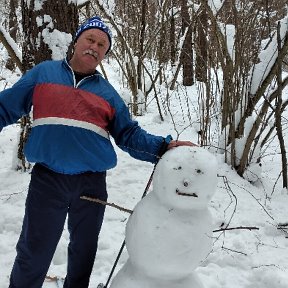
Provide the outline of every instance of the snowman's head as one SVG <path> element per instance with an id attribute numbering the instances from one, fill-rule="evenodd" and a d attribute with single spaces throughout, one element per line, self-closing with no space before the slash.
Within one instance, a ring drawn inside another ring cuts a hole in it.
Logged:
<path id="1" fill-rule="evenodd" d="M 216 190 L 217 180 L 217 162 L 215 157 L 211 153 L 204 149 L 199 147 L 181 146 L 167 151 L 160 160 L 156 168 L 153 181 L 153 191 L 160 202 L 170 208 L 183 209 L 201 209 L 206 208 L 208 203 Z"/>

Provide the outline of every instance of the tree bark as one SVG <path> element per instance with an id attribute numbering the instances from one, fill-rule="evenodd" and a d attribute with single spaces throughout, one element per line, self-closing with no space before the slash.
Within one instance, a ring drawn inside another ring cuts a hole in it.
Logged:
<path id="1" fill-rule="evenodd" d="M 278 94 L 276 100 L 275 118 L 275 122 L 278 140 L 280 145 L 281 156 L 282 160 L 282 170 L 283 188 L 288 188 L 287 163 L 287 156 L 283 132 L 282 125 L 282 114 L 281 110 L 283 103 L 282 95 L 283 91 L 283 88 L 282 83 L 283 85 L 282 76 L 282 60 L 280 63 L 280 60 L 277 64 L 277 76 Z M 281 51 L 281 45 L 280 28 L 280 24 L 278 24 L 277 31 L 278 47 L 278 51 Z"/>
<path id="2" fill-rule="evenodd" d="M 172 0 L 172 5 L 171 10 L 172 14 L 170 20 L 170 29 L 169 33 L 170 43 L 170 52 L 171 64 L 174 65 L 175 65 L 176 61 L 176 53 L 177 55 L 176 46 L 176 39 L 175 35 L 176 31 L 175 22 L 174 8 L 176 5 L 176 0 Z"/>
<path id="3" fill-rule="evenodd" d="M 46 60 L 50 60 L 52 57 L 52 49 L 44 42 L 43 31 L 51 32 L 56 29 L 62 32 L 71 33 L 73 36 L 78 26 L 78 14 L 76 5 L 67 0 L 50 0 L 44 1 L 42 7 L 38 11 L 38 7 L 35 7 L 36 0 L 32 1 L 21 0 L 22 12 L 22 21 L 24 37 L 23 54 L 23 64 L 24 70 L 31 69 L 34 65 Z M 72 50 L 72 42 L 67 54 L 69 55 Z"/>
<path id="4" fill-rule="evenodd" d="M 17 0 L 10 0 L 10 4 L 9 19 L 9 33 L 12 39 L 16 42 L 16 39 L 18 26 L 16 12 Z M 16 66 L 15 65 L 14 59 L 10 56 L 6 63 L 6 68 L 12 71 L 14 70 Z"/>
<path id="5" fill-rule="evenodd" d="M 181 0 L 181 7 L 182 27 L 182 31 L 183 35 L 185 35 L 183 47 L 181 53 L 181 61 L 183 69 L 183 85 L 186 86 L 192 86 L 194 83 L 193 59 L 192 40 L 192 22 L 191 22 L 188 10 L 188 5 L 187 0 Z"/>
<path id="6" fill-rule="evenodd" d="M 197 18 L 197 29 L 196 44 L 197 42 L 196 49 L 195 70 L 195 76 L 198 81 L 205 82 L 207 81 L 207 31 L 208 19 L 206 10 L 203 4 L 201 5 L 202 7 L 199 15 Z"/>

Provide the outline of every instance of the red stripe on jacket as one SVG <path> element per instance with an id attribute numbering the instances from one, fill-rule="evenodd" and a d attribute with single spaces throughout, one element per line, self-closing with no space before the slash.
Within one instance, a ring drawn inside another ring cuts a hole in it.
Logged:
<path id="1" fill-rule="evenodd" d="M 110 120 L 114 117 L 114 108 L 105 100 L 101 97 L 87 91 L 63 85 L 57 84 L 43 83 L 45 84 L 38 84 L 34 90 L 33 99 L 33 115 L 34 119 L 50 117 L 55 117 L 71 119 L 82 121 L 94 124 L 106 130 Z"/>

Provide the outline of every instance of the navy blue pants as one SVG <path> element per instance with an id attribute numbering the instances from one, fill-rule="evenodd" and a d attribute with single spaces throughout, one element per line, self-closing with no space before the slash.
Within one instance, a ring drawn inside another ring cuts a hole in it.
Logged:
<path id="1" fill-rule="evenodd" d="M 70 235 L 70 242 L 68 248 L 68 256 L 67 273 L 64 286 L 66 288 L 87 288 L 89 285 L 89 280 L 93 266 L 97 249 L 98 236 L 102 225 L 105 208 L 105 206 L 84 200 L 79 199 L 83 195 L 93 197 L 106 201 L 107 199 L 106 184 L 106 173 L 100 173 L 88 172 L 76 175 L 68 175 L 56 173 L 38 164 L 33 167 L 26 203 L 22 231 L 16 247 L 17 254 L 11 274 L 10 281 L 10 288 L 41 288 L 63 230 L 66 218 L 68 215 L 68 228 Z"/>

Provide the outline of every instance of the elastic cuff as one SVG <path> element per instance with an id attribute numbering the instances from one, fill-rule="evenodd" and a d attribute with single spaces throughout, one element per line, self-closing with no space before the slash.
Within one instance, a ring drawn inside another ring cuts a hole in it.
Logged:
<path id="1" fill-rule="evenodd" d="M 167 150 L 167 148 L 169 144 L 173 139 L 171 135 L 169 135 L 165 138 L 163 138 L 163 142 L 158 153 L 158 156 L 159 158 L 163 156 L 163 155 Z"/>

